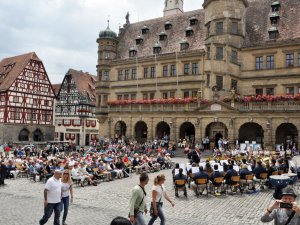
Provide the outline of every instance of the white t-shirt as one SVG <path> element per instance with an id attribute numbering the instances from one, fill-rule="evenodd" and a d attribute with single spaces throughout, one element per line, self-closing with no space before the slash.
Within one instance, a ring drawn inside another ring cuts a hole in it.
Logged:
<path id="1" fill-rule="evenodd" d="M 71 185 L 68 183 L 66 183 L 62 182 L 62 197 L 68 197 L 70 194 L 70 189 Z"/>
<path id="2" fill-rule="evenodd" d="M 60 180 L 58 180 L 53 177 L 52 177 L 50 178 L 49 178 L 45 186 L 45 189 L 47 189 L 47 202 L 50 203 L 57 203 L 61 202 L 62 185 Z"/>
<path id="3" fill-rule="evenodd" d="M 160 199 L 160 202 L 163 202 L 163 195 L 165 195 L 165 189 L 164 185 L 155 185 L 152 187 L 152 191 L 156 191 L 156 202 L 159 202 Z"/>

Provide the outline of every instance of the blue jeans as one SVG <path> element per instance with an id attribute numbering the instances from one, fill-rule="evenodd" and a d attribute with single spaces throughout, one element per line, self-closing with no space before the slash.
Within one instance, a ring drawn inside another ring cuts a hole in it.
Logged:
<path id="1" fill-rule="evenodd" d="M 68 212 L 70 200 L 70 198 L 68 195 L 67 197 L 63 197 L 61 201 L 61 211 L 64 211 L 63 216 L 62 222 L 64 223 L 66 220 Z"/>
<path id="2" fill-rule="evenodd" d="M 139 211 L 137 214 L 137 217 L 135 218 L 134 225 L 147 225 L 146 221 L 144 217 L 143 212 Z"/>
<path id="3" fill-rule="evenodd" d="M 158 214 L 159 219 L 160 217 L 160 225 L 165 225 L 165 220 L 166 222 L 164 214 L 162 207 L 161 203 L 160 205 L 159 203 L 157 206 Z M 158 218 L 153 215 L 150 220 L 148 224 L 149 225 L 153 225 L 155 221 L 155 220 Z"/>
<path id="4" fill-rule="evenodd" d="M 40 225 L 42 225 L 46 224 L 48 220 L 51 216 L 54 210 L 54 225 L 60 225 L 60 218 L 61 208 L 61 204 L 60 202 L 58 203 L 48 203 L 46 207 L 44 209 L 44 214 L 43 218 L 39 221 Z"/>

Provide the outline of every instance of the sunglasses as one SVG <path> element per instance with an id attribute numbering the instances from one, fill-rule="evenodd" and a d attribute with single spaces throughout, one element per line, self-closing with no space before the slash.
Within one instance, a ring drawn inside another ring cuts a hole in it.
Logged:
<path id="1" fill-rule="evenodd" d="M 64 175 L 68 175 L 70 173 L 64 173 Z"/>

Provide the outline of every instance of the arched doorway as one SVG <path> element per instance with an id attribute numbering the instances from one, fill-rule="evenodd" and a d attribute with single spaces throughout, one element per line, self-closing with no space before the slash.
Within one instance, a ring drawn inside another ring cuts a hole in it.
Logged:
<path id="1" fill-rule="evenodd" d="M 126 131 L 127 127 L 125 122 L 123 121 L 118 121 L 115 126 L 115 137 L 118 138 L 123 138 L 121 137 L 126 136 Z"/>
<path id="2" fill-rule="evenodd" d="M 253 142 L 254 141 L 258 144 L 263 144 L 264 132 L 264 131 L 261 125 L 260 125 L 256 123 L 250 122 L 242 125 L 239 130 L 239 137 L 240 143 L 244 143 L 245 141 L 249 141 L 249 143 Z"/>
<path id="3" fill-rule="evenodd" d="M 222 138 L 228 139 L 228 130 L 225 124 L 221 122 L 211 122 L 206 128 L 206 136 L 208 136 L 210 140 L 210 142 L 213 142 L 214 144 L 214 146 L 218 146 L 218 141 Z"/>
<path id="4" fill-rule="evenodd" d="M 193 142 L 195 139 L 195 126 L 190 122 L 185 122 L 181 125 L 180 130 L 180 136 L 179 134 L 180 139 L 185 139 Z"/>
<path id="5" fill-rule="evenodd" d="M 286 150 L 287 147 L 292 148 L 295 143 L 295 145 L 296 149 L 298 146 L 298 130 L 296 126 L 294 124 L 290 123 L 284 123 L 280 125 L 279 125 L 276 130 L 276 145 L 283 145 Z"/>
<path id="6" fill-rule="evenodd" d="M 25 128 L 21 130 L 19 134 L 19 138 L 18 136 L 19 141 L 29 141 L 29 131 Z"/>
<path id="7" fill-rule="evenodd" d="M 143 143 L 147 141 L 147 125 L 144 121 L 140 121 L 136 123 L 135 128 L 135 137 L 138 143 Z"/>
<path id="8" fill-rule="evenodd" d="M 156 131 L 156 135 L 158 139 L 163 139 L 163 138 L 167 140 L 171 139 L 170 138 L 170 127 L 167 122 L 162 121 L 157 124 Z"/>
<path id="9" fill-rule="evenodd" d="M 38 129 L 34 131 L 33 134 L 33 140 L 37 142 L 43 141 L 43 134 L 40 129 Z"/>

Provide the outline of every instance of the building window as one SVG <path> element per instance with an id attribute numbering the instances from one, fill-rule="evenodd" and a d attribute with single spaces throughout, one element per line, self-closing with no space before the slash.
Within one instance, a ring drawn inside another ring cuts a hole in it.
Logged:
<path id="1" fill-rule="evenodd" d="M 231 81 L 231 89 L 233 90 L 237 90 L 237 84 L 238 84 L 237 80 L 233 79 Z"/>
<path id="2" fill-rule="evenodd" d="M 267 65 L 266 63 L 267 69 L 274 69 L 275 65 L 274 60 L 274 55 L 271 55 L 266 57 L 267 63 L 266 61 Z"/>
<path id="3" fill-rule="evenodd" d="M 198 67 L 198 63 L 192 63 L 192 75 L 198 75 L 199 74 Z"/>
<path id="4" fill-rule="evenodd" d="M 294 53 L 290 53 L 286 54 L 286 67 L 293 67 L 294 65 Z"/>
<path id="5" fill-rule="evenodd" d="M 206 86 L 209 87 L 210 85 L 210 74 L 207 74 L 206 77 Z"/>
<path id="6" fill-rule="evenodd" d="M 220 91 L 221 90 L 223 89 L 223 76 L 221 76 L 217 75 L 216 78 L 216 85 Z"/>
<path id="7" fill-rule="evenodd" d="M 103 104 L 106 105 L 108 100 L 108 95 L 103 95 Z"/>
<path id="8" fill-rule="evenodd" d="M 110 54 L 111 53 L 107 52 L 105 54 L 105 59 L 109 59 L 110 58 Z"/>
<path id="9" fill-rule="evenodd" d="M 209 47 L 207 47 L 207 58 L 210 59 L 211 57 L 211 48 Z"/>
<path id="10" fill-rule="evenodd" d="M 150 74 L 151 78 L 155 78 L 156 76 L 156 71 L 155 67 L 151 67 Z"/>
<path id="11" fill-rule="evenodd" d="M 129 80 L 129 70 L 127 68 L 125 71 L 125 80 Z"/>
<path id="12" fill-rule="evenodd" d="M 189 63 L 185 63 L 184 66 L 184 75 L 189 75 L 190 64 Z"/>
<path id="13" fill-rule="evenodd" d="M 261 88 L 257 88 L 255 91 L 256 95 L 263 95 L 263 89 Z"/>
<path id="14" fill-rule="evenodd" d="M 164 65 L 163 68 L 163 77 L 167 77 L 168 75 L 168 65 Z"/>
<path id="15" fill-rule="evenodd" d="M 263 69 L 263 57 L 261 56 L 257 57 L 256 58 L 256 70 L 260 70 Z"/>
<path id="16" fill-rule="evenodd" d="M 147 79 L 148 77 L 148 68 L 144 68 L 144 79 Z"/>
<path id="17" fill-rule="evenodd" d="M 151 100 L 154 99 L 155 93 L 150 93 L 150 98 Z"/>
<path id="18" fill-rule="evenodd" d="M 163 92 L 162 94 L 162 98 L 165 99 L 169 98 L 168 97 L 168 93 L 167 92 Z"/>
<path id="19" fill-rule="evenodd" d="M 197 98 L 197 91 L 192 91 L 192 98 Z"/>
<path id="20" fill-rule="evenodd" d="M 219 60 L 223 60 L 223 47 L 217 47 L 216 50 L 216 59 Z"/>
<path id="21" fill-rule="evenodd" d="M 121 81 L 122 79 L 123 73 L 122 75 L 123 70 L 118 70 L 118 80 Z"/>
<path id="22" fill-rule="evenodd" d="M 16 112 L 15 113 L 15 108 L 10 108 L 10 118 L 11 120 L 15 120 Z"/>
<path id="23" fill-rule="evenodd" d="M 274 95 L 275 94 L 274 89 L 275 88 L 266 88 L 266 95 Z"/>
<path id="24" fill-rule="evenodd" d="M 32 110 L 32 120 L 35 121 L 36 119 L 36 110 Z"/>
<path id="25" fill-rule="evenodd" d="M 175 98 L 175 92 L 171 91 L 173 92 L 170 92 L 170 98 Z"/>
<path id="26" fill-rule="evenodd" d="M 109 79 L 109 70 L 108 72 L 107 70 L 103 72 L 102 80 L 104 81 L 108 81 Z"/>
<path id="27" fill-rule="evenodd" d="M 273 31 L 269 31 L 269 39 L 277 39 L 279 34 L 278 31 L 279 30 L 275 30 Z"/>
<path id="28" fill-rule="evenodd" d="M 238 32 L 238 23 L 236 22 L 232 22 L 231 25 L 231 33 L 233 34 L 237 34 Z"/>
<path id="29" fill-rule="evenodd" d="M 145 25 L 142 29 L 142 34 L 147 34 L 149 32 L 149 28 L 146 26 Z"/>
<path id="30" fill-rule="evenodd" d="M 172 23 L 169 21 L 168 20 L 165 24 L 165 30 L 170 30 L 172 27 Z"/>
<path id="31" fill-rule="evenodd" d="M 49 106 L 49 100 L 44 100 L 44 106 Z"/>
<path id="32" fill-rule="evenodd" d="M 188 28 L 186 31 L 186 37 L 189 37 L 193 35 L 194 33 L 193 29 L 192 28 Z"/>
<path id="33" fill-rule="evenodd" d="M 216 25 L 216 34 L 219 35 L 223 34 L 223 22 L 217 22 Z"/>
<path id="34" fill-rule="evenodd" d="M 186 50 L 189 48 L 189 43 L 185 41 L 180 43 L 180 47 L 181 51 Z"/>
<path id="35" fill-rule="evenodd" d="M 147 100 L 148 98 L 148 94 L 147 93 L 143 93 L 143 100 Z"/>
<path id="36" fill-rule="evenodd" d="M 130 51 L 129 49 L 129 57 L 135 57 L 137 55 L 137 51 L 135 49 L 131 49 Z"/>
<path id="37" fill-rule="evenodd" d="M 184 99 L 189 98 L 189 91 L 184 91 L 183 96 Z"/>
<path id="38" fill-rule="evenodd" d="M 37 99 L 33 99 L 33 106 L 37 106 L 38 104 L 38 100 Z"/>
<path id="39" fill-rule="evenodd" d="M 136 80 L 137 78 L 136 68 L 133 68 L 131 72 L 132 80 Z"/>
<path id="40" fill-rule="evenodd" d="M 194 17 L 193 17 L 191 18 L 190 19 L 190 25 L 192 26 L 197 24 L 198 20 Z"/>
<path id="41" fill-rule="evenodd" d="M 136 100 L 136 94 L 131 94 L 131 100 Z"/>
<path id="42" fill-rule="evenodd" d="M 117 95 L 117 100 L 122 100 L 122 95 Z"/>
<path id="43" fill-rule="evenodd" d="M 159 40 L 162 41 L 166 40 L 167 38 L 167 37 L 166 33 L 162 32 L 159 36 Z"/>
<path id="44" fill-rule="evenodd" d="M 171 76 L 176 76 L 177 75 L 176 66 L 177 65 L 171 65 Z"/>
<path id="45" fill-rule="evenodd" d="M 207 27 L 207 37 L 210 37 L 211 32 L 211 28 L 209 24 Z"/>
<path id="46" fill-rule="evenodd" d="M 236 63 L 238 63 L 238 55 L 237 51 L 233 50 L 231 52 L 231 62 Z"/>
<path id="47" fill-rule="evenodd" d="M 294 87 L 286 87 L 286 95 L 294 95 L 295 94 Z"/>
<path id="48" fill-rule="evenodd" d="M 18 96 L 14 96 L 13 98 L 13 102 L 16 103 L 20 102 L 19 101 L 19 97 Z"/>
<path id="49" fill-rule="evenodd" d="M 161 47 L 153 47 L 153 54 L 159 54 L 161 51 Z"/>
<path id="50" fill-rule="evenodd" d="M 143 37 L 142 39 L 139 35 L 136 40 L 136 45 L 139 45 L 143 44 Z"/>
<path id="51" fill-rule="evenodd" d="M 129 100 L 129 94 L 124 94 L 124 100 Z"/>

